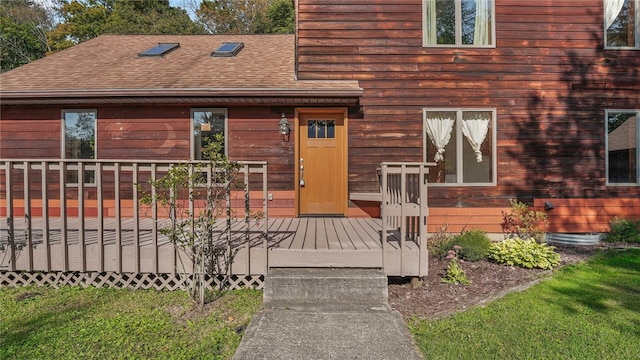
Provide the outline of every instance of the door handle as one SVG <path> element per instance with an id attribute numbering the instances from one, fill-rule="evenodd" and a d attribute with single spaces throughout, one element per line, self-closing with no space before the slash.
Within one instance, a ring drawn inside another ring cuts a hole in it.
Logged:
<path id="1" fill-rule="evenodd" d="M 300 179 L 299 183 L 300 187 L 304 187 L 305 186 L 304 175 L 304 159 L 302 158 L 301 157 L 299 161 L 300 163 Z"/>

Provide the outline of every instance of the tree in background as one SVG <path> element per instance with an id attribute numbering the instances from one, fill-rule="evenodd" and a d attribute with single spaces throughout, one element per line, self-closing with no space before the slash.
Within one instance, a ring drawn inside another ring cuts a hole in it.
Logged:
<path id="1" fill-rule="evenodd" d="M 191 20 L 185 10 L 175 7 L 171 7 L 168 0 L 119 0 L 116 4 L 114 10 L 107 19 L 104 29 L 104 33 L 125 34 L 201 34 L 205 33 L 204 28 Z"/>
<path id="2" fill-rule="evenodd" d="M 292 1 L 288 0 L 270 0 L 266 21 L 263 28 L 259 28 L 257 32 L 260 33 L 282 34 L 286 33 L 291 34 L 295 33 L 295 13 Z"/>
<path id="3" fill-rule="evenodd" d="M 267 33 L 294 33 L 294 11 L 292 1 L 288 0 L 203 0 L 195 12 L 197 19 L 206 29 L 211 34 L 244 34 Z"/>
<path id="4" fill-rule="evenodd" d="M 185 10 L 169 6 L 169 0 L 58 0 L 57 12 L 62 21 L 49 34 L 50 47 L 54 51 L 59 51 L 103 34 L 198 34 L 205 33 L 204 29 L 191 20 Z"/>
<path id="5" fill-rule="evenodd" d="M 4 72 L 45 56 L 50 49 L 47 40 L 47 33 L 53 28 L 53 14 L 45 8 L 31 0 L 12 0 L 8 1 L 0 1 L 0 71 Z"/>
<path id="6" fill-rule="evenodd" d="M 59 51 L 98 36 L 103 33 L 103 28 L 107 18 L 113 10 L 113 6 L 116 0 L 88 0 L 84 1 L 74 0 L 70 1 L 66 0 L 58 0 L 56 11 L 61 21 L 48 35 L 49 45 L 53 52 Z"/>

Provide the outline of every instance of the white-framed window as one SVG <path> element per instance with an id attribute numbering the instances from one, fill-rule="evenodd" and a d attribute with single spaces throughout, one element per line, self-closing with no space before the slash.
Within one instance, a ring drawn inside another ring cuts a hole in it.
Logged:
<path id="1" fill-rule="evenodd" d="M 191 111 L 191 159 L 196 160 L 206 160 L 205 149 L 218 139 L 221 139 L 220 150 L 221 153 L 228 154 L 228 140 L 227 129 L 228 113 L 226 108 L 193 108 Z"/>
<path id="2" fill-rule="evenodd" d="M 494 0 L 423 0 L 423 46 L 427 47 L 436 46 L 463 47 L 495 47 L 495 7 Z"/>
<path id="3" fill-rule="evenodd" d="M 640 185 L 640 151 L 638 145 L 640 142 L 640 110 L 605 110 L 606 144 L 606 177 L 607 185 Z"/>
<path id="4" fill-rule="evenodd" d="M 70 109 L 66 110 L 62 110 L 62 131 L 61 158 L 66 159 L 97 159 L 97 138 L 96 134 L 97 120 L 97 110 L 93 109 Z M 72 184 L 78 184 L 79 172 L 77 166 L 72 164 L 67 168 L 67 183 Z M 95 184 L 95 170 L 84 170 L 83 175 L 84 183 L 89 184 Z"/>
<path id="5" fill-rule="evenodd" d="M 496 138 L 496 109 L 455 108 L 424 108 L 423 113 L 424 135 L 424 162 L 436 162 L 437 166 L 431 169 L 429 175 L 429 185 L 449 185 L 482 186 L 496 185 L 497 181 Z"/>
<path id="6" fill-rule="evenodd" d="M 605 48 L 616 49 L 640 49 L 640 0 L 604 0 L 604 30 Z"/>

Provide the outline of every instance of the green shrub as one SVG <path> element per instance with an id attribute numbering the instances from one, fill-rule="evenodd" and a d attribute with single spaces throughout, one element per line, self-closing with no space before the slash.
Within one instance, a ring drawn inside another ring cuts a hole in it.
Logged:
<path id="1" fill-rule="evenodd" d="M 555 247 L 544 244 L 537 243 L 533 237 L 527 240 L 523 240 L 519 238 L 511 238 L 492 244 L 489 249 L 488 254 L 489 260 L 499 264 L 515 266 L 526 268 L 532 268 L 551 269 L 560 264 L 560 255 L 554 251 Z"/>
<path id="2" fill-rule="evenodd" d="M 460 263 L 464 260 L 460 260 L 458 257 L 459 252 L 461 248 L 459 246 L 455 245 L 453 249 L 448 251 L 448 255 L 446 257 L 449 262 L 447 267 L 447 271 L 445 277 L 441 278 L 442 283 L 469 285 L 471 282 L 467 277 L 465 270 L 461 268 Z"/>
<path id="3" fill-rule="evenodd" d="M 621 218 L 614 218 L 610 223 L 610 231 L 605 238 L 605 241 L 610 242 L 619 242 L 636 243 L 640 243 L 640 220 L 634 221 L 629 219 Z"/>
<path id="4" fill-rule="evenodd" d="M 480 230 L 473 230 L 464 232 L 454 237 L 451 241 L 451 246 L 456 245 L 460 246 L 461 248 L 458 252 L 458 256 L 465 261 L 479 261 L 486 258 L 491 242 L 486 233 Z"/>

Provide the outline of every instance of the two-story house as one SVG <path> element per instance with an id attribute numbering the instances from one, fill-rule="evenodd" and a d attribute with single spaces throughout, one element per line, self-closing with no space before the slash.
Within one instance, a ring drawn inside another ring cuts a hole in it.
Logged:
<path id="1" fill-rule="evenodd" d="M 541 209 L 546 201 L 552 232 L 603 232 L 614 216 L 640 216 L 640 126 L 640 0 L 545 0 L 524 2 L 516 0 L 296 0 L 296 35 L 125 36 L 105 35 L 0 75 L 0 158 L 5 159 L 200 159 L 200 149 L 216 132 L 224 135 L 226 152 L 231 159 L 268 161 L 269 165 L 270 216 L 336 215 L 341 216 L 379 216 L 381 161 L 435 162 L 428 176 L 429 231 L 448 225 L 451 232 L 474 228 L 500 233 L 501 212 L 509 207 L 509 199 L 517 199 Z"/>

